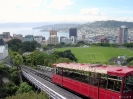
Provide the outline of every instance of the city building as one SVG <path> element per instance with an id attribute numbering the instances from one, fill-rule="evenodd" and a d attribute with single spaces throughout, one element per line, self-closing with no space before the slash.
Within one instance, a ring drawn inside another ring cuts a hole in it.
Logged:
<path id="1" fill-rule="evenodd" d="M 69 31 L 69 38 L 72 36 L 77 37 L 77 29 L 75 28 L 70 28 Z"/>
<path id="2" fill-rule="evenodd" d="M 28 41 L 32 42 L 34 39 L 33 35 L 25 35 L 27 36 L 23 37 L 23 42 Z"/>
<path id="3" fill-rule="evenodd" d="M 120 45 L 126 43 L 127 43 L 128 39 L 128 28 L 124 25 L 122 25 L 119 30 L 118 45 L 119 44 Z"/>
<path id="4" fill-rule="evenodd" d="M 64 42 L 66 44 L 72 44 L 72 38 L 68 38 L 66 37 L 61 39 L 63 40 L 60 42 Z"/>
<path id="5" fill-rule="evenodd" d="M 54 44 L 55 45 L 59 43 L 59 41 L 57 35 L 57 31 L 55 30 L 50 30 L 50 36 L 47 41 L 47 44 Z"/>
<path id="6" fill-rule="evenodd" d="M 62 36 L 60 37 L 60 41 L 61 43 L 63 39 L 67 37 Z"/>
<path id="7" fill-rule="evenodd" d="M 4 38 L 9 39 L 10 37 L 10 32 L 3 32 L 3 34 Z"/>
<path id="8" fill-rule="evenodd" d="M 5 42 L 9 42 L 7 41 L 11 40 L 10 32 L 2 32 L 4 33 L 0 34 L 0 38 L 2 38 Z"/>
<path id="9" fill-rule="evenodd" d="M 0 34 L 0 38 L 4 38 L 4 35 L 2 34 Z"/>
<path id="10" fill-rule="evenodd" d="M 51 31 L 50 29 L 50 36 L 55 35 L 57 36 L 57 31 L 52 29 Z"/>
<path id="11" fill-rule="evenodd" d="M 0 60 L 1 60 L 7 57 L 8 55 L 8 45 L 1 37 L 0 42 Z"/>
<path id="12" fill-rule="evenodd" d="M 43 36 L 34 36 L 34 41 L 38 41 L 36 42 L 41 43 L 43 39 Z"/>
<path id="13" fill-rule="evenodd" d="M 77 42 L 76 37 L 72 36 L 70 38 L 64 37 L 66 38 L 62 38 L 62 42 L 64 42 L 66 44 L 76 44 Z"/>
<path id="14" fill-rule="evenodd" d="M 50 36 L 47 42 L 47 44 L 54 44 L 55 45 L 59 43 L 58 38 L 57 36 L 53 35 L 51 36 Z"/>
<path id="15" fill-rule="evenodd" d="M 23 35 L 21 34 L 13 34 L 13 38 L 20 39 L 22 42 L 23 38 Z"/>

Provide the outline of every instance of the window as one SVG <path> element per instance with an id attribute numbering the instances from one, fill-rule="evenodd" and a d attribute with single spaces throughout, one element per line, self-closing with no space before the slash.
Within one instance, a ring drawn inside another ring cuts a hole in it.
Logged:
<path id="1" fill-rule="evenodd" d="M 77 70 L 74 70 L 73 75 L 74 79 L 80 81 L 82 81 L 82 78 L 81 71 Z"/>
<path id="2" fill-rule="evenodd" d="M 63 69 L 58 67 L 57 69 L 56 67 L 56 74 L 63 76 L 61 75 L 63 74 L 62 71 Z"/>
<path id="3" fill-rule="evenodd" d="M 73 79 L 73 70 L 67 69 L 64 68 L 63 71 L 63 76 L 66 77 Z"/>
<path id="4" fill-rule="evenodd" d="M 89 74 L 89 84 L 93 85 L 93 80 L 94 74 L 95 73 L 91 72 Z"/>
<path id="5" fill-rule="evenodd" d="M 99 74 L 97 73 L 95 73 L 94 78 L 94 86 L 98 86 L 99 80 Z"/>
<path id="6" fill-rule="evenodd" d="M 118 92 L 120 92 L 122 81 L 122 77 L 118 76 L 116 76 L 108 75 L 108 82 L 107 89 L 110 90 Z"/>
<path id="7" fill-rule="evenodd" d="M 133 76 L 127 76 L 126 78 L 125 76 L 124 87 L 123 93 L 125 93 L 133 91 Z"/>
<path id="8" fill-rule="evenodd" d="M 88 72 L 84 71 L 83 71 L 81 77 L 81 81 L 85 83 L 88 83 L 89 81 L 88 75 L 89 77 Z"/>
<path id="9" fill-rule="evenodd" d="M 100 74 L 100 87 L 102 88 L 106 88 L 107 82 L 107 75 L 105 74 Z"/>

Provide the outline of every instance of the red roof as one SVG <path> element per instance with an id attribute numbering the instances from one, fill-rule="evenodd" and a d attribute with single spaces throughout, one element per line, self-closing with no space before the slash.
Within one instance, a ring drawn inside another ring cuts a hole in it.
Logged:
<path id="1" fill-rule="evenodd" d="M 133 75 L 133 68 L 128 67 L 124 66 L 112 66 L 108 65 L 110 66 L 104 65 L 93 64 L 89 64 L 75 63 L 57 63 L 59 64 L 54 64 L 54 66 L 59 67 L 73 69 L 81 70 L 85 71 L 89 71 L 101 73 L 106 73 L 114 75 L 122 76 L 129 75 Z"/>

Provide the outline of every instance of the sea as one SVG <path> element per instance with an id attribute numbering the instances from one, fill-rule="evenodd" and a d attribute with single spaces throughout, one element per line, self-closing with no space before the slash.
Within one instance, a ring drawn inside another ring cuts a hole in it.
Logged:
<path id="1" fill-rule="evenodd" d="M 40 29 L 33 29 L 29 27 L 27 28 L 0 28 L 0 34 L 2 34 L 4 32 L 10 32 L 10 35 L 13 36 L 13 34 L 22 34 L 24 38 L 25 35 L 30 35 L 39 36 L 43 36 L 47 39 L 46 40 L 48 39 L 50 35 L 49 36 L 49 31 L 45 32 L 40 31 Z M 69 33 L 67 32 L 57 32 L 57 36 L 60 38 L 62 36 L 69 37 Z"/>

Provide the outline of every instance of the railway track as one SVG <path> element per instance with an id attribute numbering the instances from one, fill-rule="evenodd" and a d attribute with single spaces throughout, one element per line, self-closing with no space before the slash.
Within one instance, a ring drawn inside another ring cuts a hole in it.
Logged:
<path id="1" fill-rule="evenodd" d="M 56 89 L 57 89 L 57 92 L 58 90 L 60 94 L 64 94 L 61 96 L 66 97 L 65 99 L 84 99 L 79 96 L 63 88 L 56 85 L 52 82 L 52 73 L 48 74 L 38 70 L 36 70 L 32 68 L 25 66 L 21 66 L 22 71 L 23 71 L 29 74 L 33 73 L 35 75 L 49 82 L 46 83 L 50 82 L 48 83 L 51 83 L 51 86 L 54 88 L 51 90 Z M 65 98 L 58 98 L 59 99 L 63 99 Z M 56 99 L 56 98 L 52 98 L 52 99 Z M 50 93 L 52 91 L 49 92 L 47 93 Z M 41 84 L 37 85 L 40 86 L 40 85 Z M 47 89 L 45 88 L 44 88 L 45 90 Z M 32 78 L 34 77 L 29 77 Z M 61 89 L 63 90 L 60 90 Z"/>
<path id="2" fill-rule="evenodd" d="M 52 72 L 47 72 L 45 73 L 41 71 L 37 70 L 34 69 L 26 66 L 21 66 L 21 67 L 25 72 L 29 72 L 29 71 L 42 78 L 52 83 Z"/>

